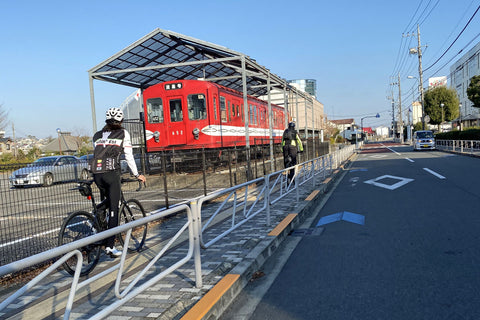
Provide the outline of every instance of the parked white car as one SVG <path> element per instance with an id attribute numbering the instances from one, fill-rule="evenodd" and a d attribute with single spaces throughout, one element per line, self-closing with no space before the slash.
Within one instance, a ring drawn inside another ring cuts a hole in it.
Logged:
<path id="1" fill-rule="evenodd" d="M 41 158 L 23 168 L 14 171 L 9 178 L 10 185 L 13 187 L 20 187 L 32 185 L 37 185 L 50 186 L 56 182 L 60 182 L 80 180 L 87 180 L 89 176 L 88 167 L 88 163 L 79 159 L 74 156 L 51 156 Z"/>

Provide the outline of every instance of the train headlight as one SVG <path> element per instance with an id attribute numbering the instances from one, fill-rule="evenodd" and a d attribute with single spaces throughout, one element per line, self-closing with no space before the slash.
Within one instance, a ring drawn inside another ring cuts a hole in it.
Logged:
<path id="1" fill-rule="evenodd" d="M 155 142 L 159 142 L 159 139 L 160 135 L 159 131 L 155 131 L 153 134 L 153 135 Z"/>
<path id="2" fill-rule="evenodd" d="M 200 131 L 198 128 L 194 128 L 192 132 L 194 136 L 194 139 L 198 140 L 199 139 L 199 135 Z"/>

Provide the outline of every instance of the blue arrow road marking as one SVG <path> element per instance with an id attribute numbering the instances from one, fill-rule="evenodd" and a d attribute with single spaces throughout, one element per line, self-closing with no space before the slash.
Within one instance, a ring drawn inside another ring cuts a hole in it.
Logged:
<path id="1" fill-rule="evenodd" d="M 324 225 L 334 222 L 342 220 L 349 222 L 358 224 L 363 225 L 365 224 L 365 216 L 358 214 L 345 211 L 343 212 L 337 213 L 330 215 L 322 217 L 319 221 L 316 226 L 318 227 Z"/>
<path id="2" fill-rule="evenodd" d="M 343 217 L 341 218 L 345 221 L 346 221 L 362 225 L 366 224 L 365 223 L 365 216 L 359 214 L 348 212 L 344 211 L 346 212 L 343 212 Z"/>
<path id="3" fill-rule="evenodd" d="M 319 221 L 317 225 L 317 227 L 320 226 L 341 220 L 343 215 L 343 212 L 339 213 L 337 213 L 327 216 L 322 217 Z"/>

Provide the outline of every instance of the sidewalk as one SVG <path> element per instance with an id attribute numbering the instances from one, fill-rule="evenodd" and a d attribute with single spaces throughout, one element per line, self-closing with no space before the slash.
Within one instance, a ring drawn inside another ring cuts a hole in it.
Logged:
<path id="1" fill-rule="evenodd" d="M 300 201 L 296 204 L 296 194 L 292 192 L 280 201 L 271 206 L 271 226 L 267 228 L 265 214 L 260 214 L 207 249 L 202 249 L 201 254 L 203 277 L 203 288 L 195 288 L 195 277 L 193 258 L 181 268 L 155 284 L 110 314 L 106 319 L 217 319 L 228 305 L 257 272 L 269 256 L 274 252 L 284 238 L 309 215 L 322 199 L 323 193 L 343 171 L 342 166 L 323 182 L 314 187 L 308 182 L 300 188 Z M 62 319 L 70 287 L 71 279 L 65 272 L 56 272 L 47 278 L 48 282 L 34 288 L 0 313 L 0 319 Z M 114 293 L 116 271 L 103 278 L 101 283 L 80 289 L 73 307 L 70 319 L 89 319 L 105 305 L 110 305 L 117 300 Z M 122 282 L 122 289 L 128 285 L 135 270 L 139 270 L 150 261 L 153 255 L 150 249 L 131 256 L 126 264 L 130 266 L 131 272 L 126 274 Z M 160 259 L 153 270 L 148 272 L 146 277 L 154 272 L 163 271 L 185 254 L 188 246 L 182 245 L 164 258 Z M 111 266 L 111 259 L 105 259 L 96 267 L 99 271 Z M 204 237 L 209 238 L 209 232 L 216 232 L 213 228 L 207 231 Z M 1 295 L 1 302 L 9 295 Z"/>

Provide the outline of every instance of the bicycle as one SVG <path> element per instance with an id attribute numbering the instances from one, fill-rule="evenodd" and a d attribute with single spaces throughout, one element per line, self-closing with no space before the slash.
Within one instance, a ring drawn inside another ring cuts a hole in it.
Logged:
<path id="1" fill-rule="evenodd" d="M 71 213 L 64 221 L 60 229 L 58 240 L 59 246 L 99 233 L 108 229 L 107 215 L 108 209 L 108 204 L 106 200 L 96 204 L 91 187 L 93 180 L 78 181 L 78 186 L 70 190 L 77 190 L 84 196 L 91 200 L 92 208 L 91 212 L 81 210 Z M 121 195 L 119 213 L 119 225 L 145 217 L 145 210 L 138 200 L 134 199 L 126 200 L 122 190 Z M 88 275 L 95 267 L 99 260 L 102 247 L 105 243 L 105 239 L 101 241 L 89 244 L 79 249 L 83 256 L 83 264 L 80 276 Z M 144 244 L 147 232 L 147 224 L 132 229 L 131 237 L 129 243 L 128 252 L 140 251 Z M 63 264 L 64 269 L 70 274 L 74 276 L 77 260 L 75 255 Z M 117 235 L 117 239 L 123 247 L 127 231 L 123 232 Z M 138 192 L 142 187 L 141 182 L 136 179 L 130 179 L 122 178 L 120 183 L 139 181 L 139 185 Z"/>

